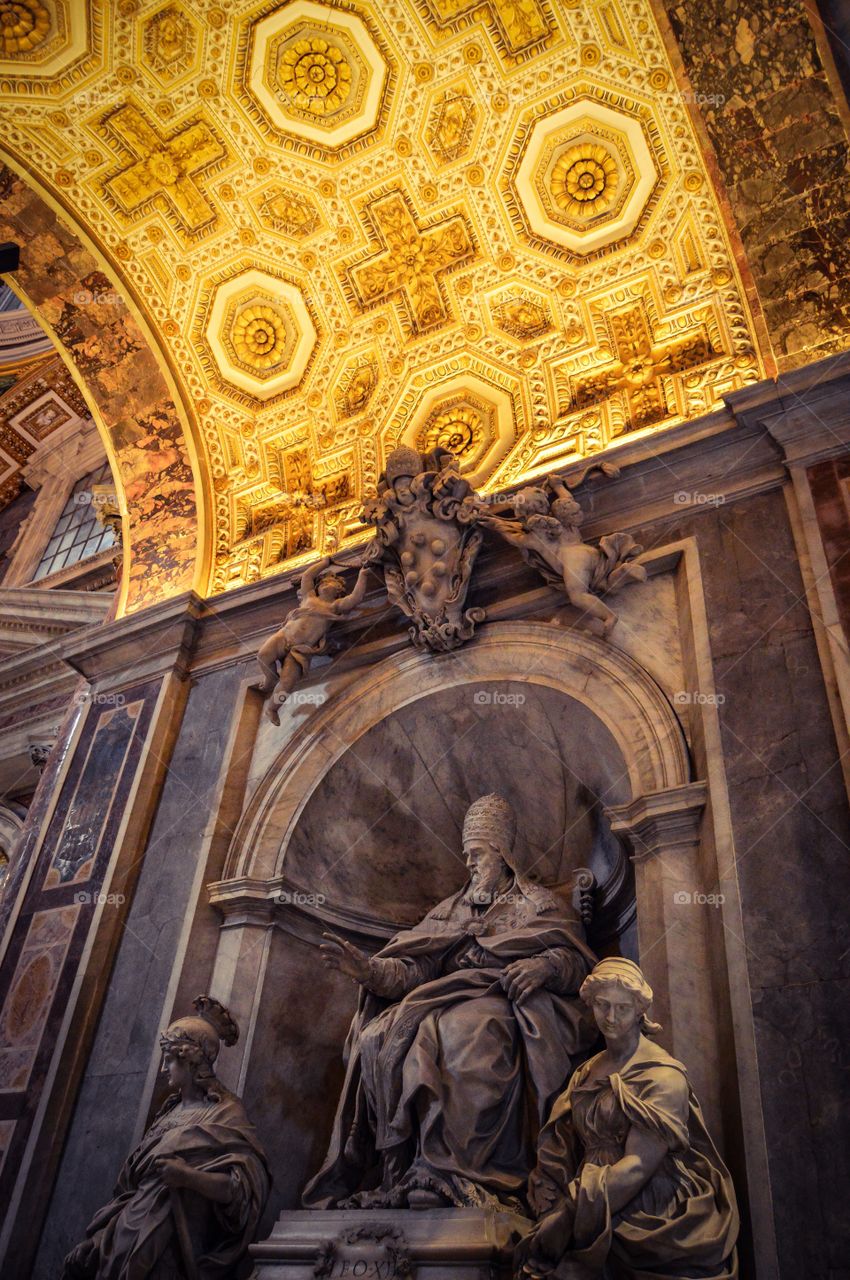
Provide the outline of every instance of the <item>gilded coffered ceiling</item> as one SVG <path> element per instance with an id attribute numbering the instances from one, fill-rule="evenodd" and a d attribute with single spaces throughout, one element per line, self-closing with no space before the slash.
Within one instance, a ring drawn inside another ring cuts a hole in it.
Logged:
<path id="1" fill-rule="evenodd" d="M 206 589 L 217 592 L 271 573 L 315 550 L 331 552 L 364 532 L 357 520 L 361 495 L 374 487 L 387 451 L 399 442 L 452 448 L 477 486 L 490 490 L 712 409 L 721 395 L 763 374 L 741 280 L 681 90 L 647 0 L 359 0 L 355 3 L 138 0 L 89 5 L 80 0 L 0 0 L 0 105 L 4 151 L 19 173 L 35 177 L 73 217 L 155 337 L 184 407 L 212 542 Z"/>

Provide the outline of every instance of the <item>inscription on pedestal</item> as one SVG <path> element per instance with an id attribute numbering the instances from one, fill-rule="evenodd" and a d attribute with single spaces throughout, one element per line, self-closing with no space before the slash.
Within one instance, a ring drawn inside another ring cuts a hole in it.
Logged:
<path id="1" fill-rule="evenodd" d="M 319 1252 L 313 1274 L 316 1280 L 404 1280 L 412 1274 L 412 1266 L 406 1240 L 402 1231 L 384 1224 L 369 1224 L 343 1231 L 333 1240 L 327 1242 Z"/>

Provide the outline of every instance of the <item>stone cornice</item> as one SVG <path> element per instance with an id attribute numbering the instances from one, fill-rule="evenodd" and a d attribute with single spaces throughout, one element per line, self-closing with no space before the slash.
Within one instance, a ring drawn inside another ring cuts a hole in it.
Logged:
<path id="1" fill-rule="evenodd" d="M 605 809 L 613 834 L 627 837 L 634 861 L 641 861 L 655 855 L 681 847 L 691 848 L 697 843 L 699 830 L 707 798 L 707 783 L 698 781 L 680 787 L 639 797 L 629 804 Z"/>
<path id="2" fill-rule="evenodd" d="M 809 464 L 850 451 L 850 351 L 793 371 L 770 383 L 764 383 L 732 393 L 725 398 L 740 425 L 761 427 L 778 443 L 787 462 Z"/>
<path id="3" fill-rule="evenodd" d="M 32 645 L 40 644 L 44 639 L 101 623 L 106 619 L 113 602 L 113 593 L 88 593 L 76 591 L 29 587 L 0 587 L 0 637 L 7 631 L 18 634 L 29 629 L 32 635 Z"/>
<path id="4" fill-rule="evenodd" d="M 204 602 L 192 591 L 104 625 L 90 628 L 66 637 L 61 646 L 61 655 L 64 662 L 100 688 L 115 688 L 170 672 L 182 679 L 186 676 L 197 633 L 198 623 L 206 608 Z"/>
<path id="5" fill-rule="evenodd" d="M 244 876 L 207 884 L 210 903 L 221 915 L 227 926 L 267 926 L 273 924 L 299 937 L 316 942 L 324 930 L 331 928 L 352 940 L 375 944 L 384 942 L 395 933 L 409 926 L 405 923 L 349 911 L 337 905 L 327 905 L 320 894 L 312 894 L 288 882 L 281 875 L 264 880 Z"/>
<path id="6" fill-rule="evenodd" d="M 0 588 L 0 640 L 5 635 L 20 645 L 20 652 L 4 658 L 0 675 L 0 724 L 17 723 L 23 725 L 43 718 L 42 710 L 47 703 L 53 707 L 61 695 L 70 700 L 80 677 L 64 660 L 64 643 L 70 636 L 90 627 L 99 629 L 112 604 L 112 595 L 28 588 Z"/>

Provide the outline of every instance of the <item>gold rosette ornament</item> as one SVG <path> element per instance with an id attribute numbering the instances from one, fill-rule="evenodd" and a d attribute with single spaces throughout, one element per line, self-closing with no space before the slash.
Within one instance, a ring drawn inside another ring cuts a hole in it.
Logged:
<path id="1" fill-rule="evenodd" d="M 286 343 L 286 330 L 281 318 L 270 306 L 259 305 L 246 308 L 235 320 L 232 335 L 233 346 L 242 361 L 256 369 L 268 369 L 278 363 Z"/>
<path id="2" fill-rule="evenodd" d="M 6 57 L 29 52 L 43 42 L 48 33 L 50 25 L 50 15 L 46 8 L 35 0 L 1 0 L 0 5 L 0 48 Z"/>
<path id="3" fill-rule="evenodd" d="M 299 40 L 286 50 L 281 61 L 280 84 L 296 108 L 320 116 L 332 115 L 345 103 L 351 88 L 351 69 L 339 48 L 318 36 Z"/>
<path id="4" fill-rule="evenodd" d="M 614 201 L 619 183 L 616 160 L 602 145 L 586 142 L 570 148 L 561 155 L 553 166 L 550 183 L 552 195 L 559 207 L 572 216 L 583 217 L 593 217 L 607 210 Z"/>

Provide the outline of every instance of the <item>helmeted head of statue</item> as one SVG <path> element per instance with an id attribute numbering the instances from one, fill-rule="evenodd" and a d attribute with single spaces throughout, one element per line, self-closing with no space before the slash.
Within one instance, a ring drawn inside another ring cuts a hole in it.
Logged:
<path id="1" fill-rule="evenodd" d="M 207 995 L 201 995 L 192 1002 L 196 1014 L 182 1017 L 170 1024 L 160 1037 L 160 1044 L 163 1054 L 163 1068 L 173 1085 L 180 1087 L 189 1079 L 199 1084 L 214 1080 L 214 1067 L 222 1043 L 229 1046 L 237 1042 L 239 1034 L 238 1026 L 226 1008 L 218 1001 Z"/>

